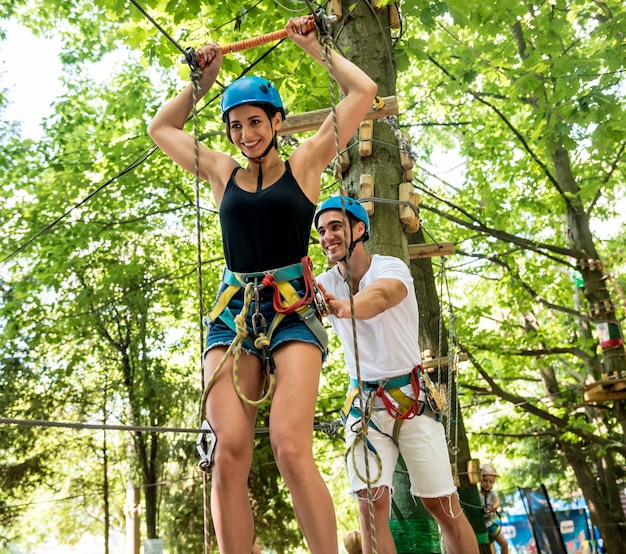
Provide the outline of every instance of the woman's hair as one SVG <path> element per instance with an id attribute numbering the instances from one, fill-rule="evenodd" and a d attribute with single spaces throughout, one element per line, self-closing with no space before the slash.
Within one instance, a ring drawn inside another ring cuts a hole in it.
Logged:
<path id="1" fill-rule="evenodd" d="M 343 540 L 344 546 L 348 554 L 362 554 L 361 536 L 359 531 L 349 531 L 344 534 Z"/>

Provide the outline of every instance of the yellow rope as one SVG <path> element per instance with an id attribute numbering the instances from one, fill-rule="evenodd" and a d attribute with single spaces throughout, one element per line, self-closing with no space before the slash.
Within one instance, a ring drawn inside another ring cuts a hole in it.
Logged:
<path id="1" fill-rule="evenodd" d="M 201 409 L 203 414 L 205 404 L 209 391 L 222 368 L 231 354 L 234 356 L 233 365 L 233 384 L 239 398 L 244 402 L 250 405 L 259 406 L 270 398 L 274 391 L 275 385 L 275 378 L 274 374 L 268 371 L 269 384 L 266 392 L 259 400 L 254 400 L 247 398 L 241 389 L 238 376 L 240 355 L 242 350 L 241 345 L 249 335 L 246 321 L 248 313 L 254 294 L 254 283 L 251 282 L 246 284 L 244 291 L 244 304 L 239 314 L 234 318 L 236 329 L 236 336 L 222 357 L 208 380 L 203 392 L 201 404 Z M 253 344 L 259 349 L 265 346 L 269 347 L 270 339 L 262 332 Z"/>
<path id="2" fill-rule="evenodd" d="M 377 471 L 375 478 L 372 479 L 369 470 L 369 465 L 366 461 L 366 471 L 367 475 L 362 475 L 357 464 L 355 451 L 358 444 L 361 440 L 363 443 L 365 456 L 366 460 L 368 456 L 367 452 L 368 448 L 367 444 L 368 438 L 367 428 L 371 417 L 371 407 L 369 401 L 366 403 L 367 417 L 361 417 L 361 419 L 353 424 L 352 429 L 355 433 L 355 437 L 352 443 L 346 450 L 344 457 L 347 464 L 349 456 L 356 474 L 360 480 L 366 483 L 370 486 L 374 483 L 378 482 L 382 475 L 382 460 L 378 452 L 373 452 L 376 461 Z"/>

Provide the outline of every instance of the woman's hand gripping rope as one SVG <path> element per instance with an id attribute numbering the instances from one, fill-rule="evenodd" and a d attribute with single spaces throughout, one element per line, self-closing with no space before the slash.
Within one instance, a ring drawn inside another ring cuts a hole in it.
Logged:
<path id="1" fill-rule="evenodd" d="M 204 46 L 199 49 L 196 54 L 197 63 L 202 71 L 211 63 L 213 56 L 208 52 L 216 48 L 220 50 L 222 55 L 237 52 L 286 38 L 288 34 L 286 26 L 285 28 L 223 46 L 219 46 L 215 43 L 206 46 L 212 46 L 209 50 Z M 313 16 L 298 18 L 298 29 L 301 34 L 306 34 L 316 28 L 315 21 Z M 293 25 L 291 19 L 289 24 Z"/>

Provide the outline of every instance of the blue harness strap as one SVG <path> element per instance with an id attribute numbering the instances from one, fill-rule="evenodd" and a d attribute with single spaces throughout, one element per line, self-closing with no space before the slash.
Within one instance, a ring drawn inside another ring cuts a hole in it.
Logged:
<path id="1" fill-rule="evenodd" d="M 301 278 L 303 275 L 302 263 L 297 263 L 268 272 L 238 273 L 233 272 L 227 268 L 224 269 L 222 280 L 228 285 L 241 286 L 243 283 L 257 279 L 262 280 L 268 273 L 272 273 L 276 282 L 290 281 Z"/>
<path id="2" fill-rule="evenodd" d="M 378 396 L 385 406 L 386 410 L 395 420 L 392 440 L 398 445 L 400 429 L 404 420 L 416 416 L 426 415 L 439 422 L 439 414 L 434 412 L 428 403 L 422 401 L 417 398 L 412 398 L 403 393 L 401 388 L 410 384 L 418 377 L 421 367 L 417 366 L 410 373 L 388 379 L 377 381 L 361 381 L 362 387 L 367 394 L 367 405 L 371 402 L 373 395 Z M 348 416 L 362 420 L 361 410 L 353 404 L 359 390 L 358 380 L 350 378 L 350 388 L 340 415 L 345 426 Z M 376 431 L 384 434 L 371 419 L 367 418 L 369 427 Z M 398 407 L 393 406 L 393 411 L 389 406 L 391 400 L 383 396 L 387 395 L 397 402 Z M 368 442 L 368 448 L 376 454 L 375 448 Z M 419 394 L 419 389 L 414 390 L 414 394 Z"/>

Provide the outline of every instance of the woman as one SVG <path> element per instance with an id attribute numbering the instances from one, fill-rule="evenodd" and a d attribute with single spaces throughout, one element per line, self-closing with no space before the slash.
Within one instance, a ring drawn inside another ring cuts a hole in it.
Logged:
<path id="1" fill-rule="evenodd" d="M 221 105 L 228 137 L 249 161 L 244 168 L 231 156 L 199 145 L 199 177 L 209 182 L 219 212 L 228 274 L 246 282 L 273 269 L 300 264 L 307 253 L 310 228 L 319 194 L 321 173 L 335 156 L 335 140 L 331 115 L 323 122 L 316 134 L 301 144 L 285 162 L 278 155 L 275 138 L 285 115 L 278 92 L 268 81 L 255 77 L 237 80 L 225 90 Z M 262 391 L 264 361 L 275 365 L 275 386 L 270 411 L 270 439 L 278 467 L 290 491 L 296 515 L 311 553 L 327 554 L 338 551 L 335 516 L 330 494 L 313 461 L 312 438 L 315 408 L 324 347 L 296 313 L 285 316 L 273 332 L 267 353 L 247 344 L 238 362 L 238 382 L 246 398 L 258 398 Z M 253 536 L 253 519 L 249 503 L 247 481 L 251 464 L 256 407 L 241 400 L 233 387 L 233 357 L 229 357 L 215 378 L 207 396 L 206 416 L 216 436 L 212 475 L 211 509 L 220 552 L 239 554 L 249 549 Z M 332 73 L 345 95 L 336 108 L 340 148 L 344 148 L 371 106 L 377 90 L 375 83 L 354 64 L 332 51 Z M 154 141 L 175 163 L 195 174 L 194 138 L 182 129 L 192 109 L 191 84 L 158 112 L 148 130 Z M 207 380 L 218 366 L 235 335 L 222 314 L 210 324 L 204 365 Z M 286 27 L 288 37 L 321 65 L 327 68 L 316 33 L 306 31 L 307 16 L 291 20 Z M 203 66 L 198 99 L 207 93 L 216 80 L 223 58 L 218 44 L 208 44 L 196 53 Z M 275 314 L 271 301 L 271 288 L 260 289 L 257 303 L 249 309 L 256 316 L 259 309 L 268 327 Z M 242 290 L 227 305 L 234 316 L 243 306 Z M 305 288 L 301 276 L 291 282 L 301 294 Z M 248 329 L 254 339 L 255 331 L 248 316 Z"/>

